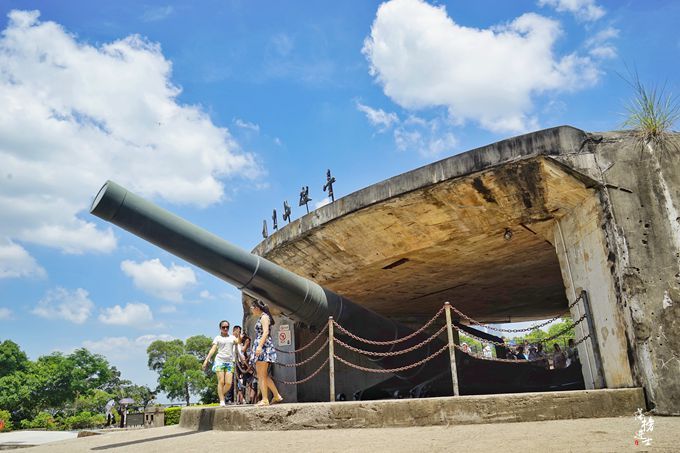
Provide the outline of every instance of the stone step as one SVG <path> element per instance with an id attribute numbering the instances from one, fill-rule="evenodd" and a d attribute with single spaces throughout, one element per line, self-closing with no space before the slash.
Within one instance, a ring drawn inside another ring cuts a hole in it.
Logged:
<path id="1" fill-rule="evenodd" d="M 497 423 L 625 416 L 632 416 L 638 408 L 647 409 L 642 388 L 622 389 L 612 389 L 469 396 L 413 399 L 325 403 L 287 403 L 263 407 L 248 405 L 220 407 L 190 407 L 181 409 L 180 427 L 199 431 L 210 430 L 288 430 L 354 428 L 372 428 Z"/>

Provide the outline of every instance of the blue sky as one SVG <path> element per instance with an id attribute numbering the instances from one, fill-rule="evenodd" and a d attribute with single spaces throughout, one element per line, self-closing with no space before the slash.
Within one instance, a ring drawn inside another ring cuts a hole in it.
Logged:
<path id="1" fill-rule="evenodd" d="M 69 351 L 82 345 L 107 356 L 131 380 L 154 386 L 156 376 L 146 368 L 145 347 L 152 339 L 216 334 L 217 321 L 226 318 L 237 324 L 242 318 L 239 294 L 230 286 L 166 253 L 87 214 L 90 201 L 105 179 L 113 180 L 248 250 L 260 242 L 262 223 L 288 199 L 295 219 L 304 212 L 297 204 L 300 186 L 309 184 L 312 206 L 324 202 L 322 187 L 327 167 L 337 176 L 336 195 L 341 196 L 415 167 L 523 132 L 565 124 L 591 131 L 618 129 L 630 90 L 619 74 L 634 66 L 643 80 L 676 89 L 680 62 L 680 3 L 668 1 L 527 0 L 510 2 L 498 0 L 424 2 L 419 0 L 369 1 L 260 2 L 244 1 L 166 2 L 9 1 L 0 4 L 0 224 L 0 338 L 16 340 L 33 358 L 57 350 Z"/>

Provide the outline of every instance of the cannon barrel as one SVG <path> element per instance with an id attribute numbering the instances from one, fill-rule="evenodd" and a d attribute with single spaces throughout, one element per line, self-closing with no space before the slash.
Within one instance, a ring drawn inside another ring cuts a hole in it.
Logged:
<path id="1" fill-rule="evenodd" d="M 107 181 L 94 199 L 90 212 L 100 218 L 116 225 L 139 237 L 144 239 L 233 285 L 250 296 L 267 301 L 280 309 L 287 316 L 308 325 L 322 327 L 331 315 L 339 323 L 349 330 L 378 341 L 385 341 L 406 336 L 414 330 L 380 315 L 345 298 L 264 258 L 248 252 L 128 191 L 114 182 Z M 400 356 L 398 362 L 389 358 L 375 360 L 380 366 L 389 367 L 409 363 L 430 353 L 430 346 L 441 347 L 442 342 L 437 340 L 419 351 Z M 446 359 L 429 361 L 429 377 L 447 370 Z M 424 371 L 422 367 L 418 367 L 413 371 L 397 374 L 409 380 Z M 426 337 L 421 334 L 402 344 L 399 348 L 423 341 Z M 444 359 L 446 355 L 440 355 L 437 359 Z M 426 376 L 420 375 L 416 383 Z"/>

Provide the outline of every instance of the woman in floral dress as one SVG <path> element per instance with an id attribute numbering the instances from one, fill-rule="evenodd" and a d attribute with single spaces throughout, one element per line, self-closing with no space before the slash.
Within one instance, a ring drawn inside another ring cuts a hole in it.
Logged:
<path id="1" fill-rule="evenodd" d="M 252 347 L 251 361 L 254 365 L 256 370 L 258 382 L 262 395 L 262 399 L 257 405 L 269 405 L 269 390 L 271 390 L 273 398 L 272 404 L 283 402 L 283 398 L 278 391 L 273 381 L 268 374 L 269 365 L 276 362 L 276 351 L 270 333 L 274 320 L 266 304 L 259 300 L 254 300 L 251 304 L 251 311 L 252 315 L 258 318 L 255 328 L 256 333 L 256 337 Z"/>

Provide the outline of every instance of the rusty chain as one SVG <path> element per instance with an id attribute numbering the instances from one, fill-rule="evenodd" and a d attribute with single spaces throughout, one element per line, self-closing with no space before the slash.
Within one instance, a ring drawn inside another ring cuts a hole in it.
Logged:
<path id="1" fill-rule="evenodd" d="M 311 361 L 312 360 L 321 353 L 328 344 L 330 339 L 326 339 L 326 340 L 316 352 L 308 358 L 300 362 L 290 364 L 280 363 L 277 362 L 276 364 L 281 366 L 288 367 L 296 367 L 301 366 Z"/>
<path id="2" fill-rule="evenodd" d="M 286 381 L 277 379 L 272 376 L 270 376 L 271 379 L 278 383 L 286 385 L 295 385 L 304 383 L 310 380 L 316 376 L 329 362 L 329 358 L 326 359 L 317 370 L 316 370 L 309 376 L 303 379 L 294 381 Z"/>
<path id="3" fill-rule="evenodd" d="M 395 356 L 408 353 L 413 351 L 419 348 L 424 346 L 432 341 L 441 334 L 443 333 L 446 328 L 445 324 L 440 330 L 433 334 L 433 335 L 423 342 L 406 349 L 397 351 L 379 352 L 368 351 L 353 347 L 334 337 L 334 342 L 347 349 L 354 352 L 371 356 L 377 356 L 381 357 L 390 356 Z"/>
<path id="4" fill-rule="evenodd" d="M 445 311 L 443 306 L 426 324 L 416 331 L 404 337 L 395 340 L 385 341 L 381 341 L 369 340 L 358 336 L 352 333 L 333 320 L 333 324 L 337 327 L 339 331 L 353 339 L 362 342 L 373 345 L 383 346 L 397 344 L 408 340 L 423 332 L 425 330 Z"/>
<path id="5" fill-rule="evenodd" d="M 274 349 L 278 352 L 290 354 L 298 353 L 303 351 L 310 347 L 317 339 L 321 337 L 322 334 L 326 332 L 328 328 L 328 324 L 326 323 L 324 328 L 309 342 L 304 346 L 298 349 L 293 350 L 291 351 L 287 351 L 276 348 Z"/>
<path id="6" fill-rule="evenodd" d="M 586 315 L 584 313 L 578 320 L 573 323 L 552 336 L 542 339 L 533 340 L 532 343 L 546 343 L 558 337 L 564 333 L 572 329 L 579 324 L 585 319 Z M 453 323 L 453 328 L 455 329 L 461 334 L 474 339 L 483 343 L 487 343 L 506 348 L 510 346 L 505 343 L 501 342 L 497 342 L 492 340 L 484 339 L 464 331 L 454 324 Z"/>
<path id="7" fill-rule="evenodd" d="M 377 373 L 395 373 L 417 367 L 429 361 L 435 357 L 439 355 L 449 348 L 448 344 L 445 344 L 442 348 L 433 354 L 428 356 L 421 360 L 412 364 L 401 367 L 390 369 L 381 369 L 369 368 L 354 364 L 334 354 L 334 358 L 346 365 L 353 368 L 363 371 Z"/>
<path id="8" fill-rule="evenodd" d="M 581 317 L 570 326 L 568 326 L 555 334 L 542 340 L 538 340 L 537 342 L 546 343 L 558 337 L 564 333 L 570 330 L 580 323 L 585 320 L 586 316 L 585 312 Z"/>
<path id="9" fill-rule="evenodd" d="M 527 328 L 510 329 L 495 327 L 485 324 L 471 318 L 454 307 L 452 305 L 451 309 L 460 316 L 472 324 L 485 327 L 486 328 L 494 331 L 511 333 L 528 332 L 545 326 L 570 313 L 571 308 L 577 304 L 583 297 L 582 292 L 575 301 L 570 304 L 565 312 L 551 319 Z"/>
<path id="10" fill-rule="evenodd" d="M 587 339 L 591 337 L 591 335 L 589 334 L 587 334 L 577 342 L 575 342 L 574 347 L 578 346 L 579 344 L 583 342 Z"/>

